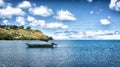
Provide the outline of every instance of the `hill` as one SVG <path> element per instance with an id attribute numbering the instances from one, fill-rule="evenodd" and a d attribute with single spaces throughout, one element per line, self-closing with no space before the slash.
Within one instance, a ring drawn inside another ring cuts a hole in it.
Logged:
<path id="1" fill-rule="evenodd" d="M 40 31 L 38 30 L 34 30 L 30 29 L 30 27 L 25 28 L 27 29 L 22 29 L 25 27 L 21 28 L 7 28 L 9 27 L 5 28 L 1 28 L 0 26 L 0 40 L 41 40 L 46 41 L 54 39 L 53 38 L 48 36 L 44 34 Z"/>

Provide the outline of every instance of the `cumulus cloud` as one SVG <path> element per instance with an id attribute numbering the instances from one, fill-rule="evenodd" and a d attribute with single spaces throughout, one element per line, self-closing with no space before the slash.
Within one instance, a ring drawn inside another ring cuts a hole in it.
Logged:
<path id="1" fill-rule="evenodd" d="M 90 3 L 94 0 L 86 0 Z"/>
<path id="2" fill-rule="evenodd" d="M 3 0 L 0 0 L 0 6 L 4 6 L 5 4 Z"/>
<path id="3" fill-rule="evenodd" d="M 75 31 L 78 33 L 71 33 L 72 31 L 65 32 L 61 32 L 57 33 L 55 31 L 53 35 L 51 35 L 55 38 L 53 39 L 70 39 L 68 40 L 73 39 L 83 39 L 81 40 L 86 39 L 104 39 L 102 40 L 107 39 L 107 40 L 112 39 L 119 39 L 120 41 L 120 37 L 118 36 L 120 36 L 120 32 L 116 31 L 108 31 L 99 30 L 95 31 L 85 31 L 81 32 Z M 69 36 L 68 34 L 69 32 Z M 73 30 L 73 32 L 74 32 L 74 31 Z"/>
<path id="4" fill-rule="evenodd" d="M 8 20 L 3 20 L 3 22 L 2 20 L 3 24 L 7 25 L 8 24 Z"/>
<path id="5" fill-rule="evenodd" d="M 28 19 L 26 20 L 30 22 L 29 25 L 35 27 L 37 26 L 43 28 L 68 28 L 68 26 L 63 24 L 62 22 L 50 22 L 48 23 L 44 20 L 38 20 L 31 16 L 28 16 L 27 18 Z"/>
<path id="6" fill-rule="evenodd" d="M 27 19 L 29 22 L 35 21 L 36 19 L 34 17 L 30 16 L 28 16 Z"/>
<path id="7" fill-rule="evenodd" d="M 52 15 L 53 13 L 52 9 L 51 9 L 46 6 L 39 6 L 41 7 L 30 8 L 29 11 L 34 15 L 38 15 L 44 17 L 46 17 Z"/>
<path id="8" fill-rule="evenodd" d="M 72 21 L 76 20 L 76 19 L 72 13 L 67 10 L 59 10 L 61 11 L 57 11 L 57 16 L 55 16 L 56 19 L 61 20 L 68 20 Z"/>
<path id="9" fill-rule="evenodd" d="M 35 20 L 29 24 L 31 25 L 29 26 L 33 26 L 33 27 L 37 26 L 44 27 L 45 25 L 45 20 Z"/>
<path id="10" fill-rule="evenodd" d="M 40 27 L 44 27 L 45 25 L 45 20 L 38 20 L 31 16 L 28 16 L 27 19 L 28 22 L 30 22 L 29 25 L 33 27 L 37 27 L 36 26 Z"/>
<path id="11" fill-rule="evenodd" d="M 16 23 L 17 21 L 20 25 L 24 25 L 25 24 L 25 20 L 24 17 L 19 16 L 17 17 L 16 18 Z"/>
<path id="12" fill-rule="evenodd" d="M 64 23 L 58 22 L 52 22 L 46 23 L 46 21 L 44 20 L 39 20 L 33 19 L 35 20 L 31 21 L 29 25 L 34 27 L 37 26 L 41 27 L 42 28 L 68 28 L 68 26 L 63 24 Z"/>
<path id="13" fill-rule="evenodd" d="M 107 19 L 101 19 L 100 22 L 102 25 L 109 25 L 111 22 Z"/>
<path id="14" fill-rule="evenodd" d="M 119 36 L 120 36 L 120 33 L 117 31 L 107 31 L 100 30 L 96 31 L 86 31 L 85 37 L 86 35 L 86 37 L 92 39 L 90 38 L 95 39 L 120 39 L 120 37 L 116 37 Z"/>
<path id="15" fill-rule="evenodd" d="M 21 10 L 23 9 L 18 8 L 10 7 L 12 6 L 7 6 L 6 8 L 0 9 L 0 17 L 5 17 L 9 18 L 15 15 L 18 15 L 16 16 L 20 15 L 24 15 L 25 13 L 25 12 Z"/>
<path id="16" fill-rule="evenodd" d="M 120 11 L 120 1 L 118 0 L 111 0 L 109 6 L 109 8 L 116 11 Z"/>
<path id="17" fill-rule="evenodd" d="M 22 8 L 28 8 L 32 6 L 30 2 L 28 1 L 24 1 L 17 6 L 17 7 Z"/>
<path id="18" fill-rule="evenodd" d="M 45 28 L 68 28 L 68 26 L 63 24 L 64 23 L 58 22 L 55 22 L 51 23 L 46 23 Z"/>

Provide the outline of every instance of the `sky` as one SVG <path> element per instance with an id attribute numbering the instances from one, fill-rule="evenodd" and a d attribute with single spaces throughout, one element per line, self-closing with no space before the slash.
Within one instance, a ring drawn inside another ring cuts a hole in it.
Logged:
<path id="1" fill-rule="evenodd" d="M 40 30 L 47 35 L 51 36 L 55 39 L 67 40 L 92 39 L 114 39 L 120 40 L 120 0 L 0 0 L 0 24 L 3 25 L 19 25 L 17 26 L 24 25 L 25 27 L 30 26 L 31 26 L 32 29 L 36 29 Z"/>

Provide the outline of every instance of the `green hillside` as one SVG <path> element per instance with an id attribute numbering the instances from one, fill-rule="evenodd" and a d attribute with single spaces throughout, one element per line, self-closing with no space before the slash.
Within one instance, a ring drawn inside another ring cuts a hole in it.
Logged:
<path id="1" fill-rule="evenodd" d="M 54 39 L 53 38 L 46 35 L 41 32 L 42 31 L 37 30 L 33 30 L 29 28 L 24 29 L 16 28 L 13 29 L 12 27 L 12 29 L 7 27 L 8 28 L 1 28 L 0 26 L 0 40 L 42 40 L 46 41 Z"/>

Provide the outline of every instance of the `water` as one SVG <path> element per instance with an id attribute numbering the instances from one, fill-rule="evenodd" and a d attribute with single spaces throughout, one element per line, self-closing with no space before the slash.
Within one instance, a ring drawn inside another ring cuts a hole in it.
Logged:
<path id="1" fill-rule="evenodd" d="M 55 48 L 27 48 L 27 44 L 26 46 L 25 43 L 39 43 L 39 41 L 0 41 L 0 67 L 120 67 L 120 41 L 118 40 L 109 40 L 103 41 L 105 40 L 57 40 L 54 42 L 58 44 L 59 45 Z"/>

